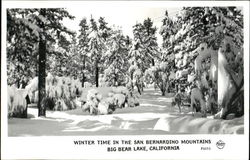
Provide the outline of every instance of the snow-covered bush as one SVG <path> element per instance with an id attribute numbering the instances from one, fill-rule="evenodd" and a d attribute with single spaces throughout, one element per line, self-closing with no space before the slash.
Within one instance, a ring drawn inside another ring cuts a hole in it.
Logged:
<path id="1" fill-rule="evenodd" d="M 125 106 L 134 107 L 139 105 L 139 97 L 135 94 L 130 92 L 127 88 L 123 86 L 118 86 L 120 87 L 107 87 L 91 89 L 87 91 L 86 89 L 83 93 L 87 92 L 87 95 L 82 94 L 82 99 L 86 99 L 85 100 L 86 103 L 82 106 L 83 111 L 87 111 L 91 114 L 110 114 L 114 112 L 117 108 L 124 108 Z"/>
<path id="2" fill-rule="evenodd" d="M 7 88 L 7 92 L 8 96 L 7 94 L 8 109 L 8 115 L 12 115 L 14 112 L 15 106 L 14 105 L 14 101 L 15 93 L 17 89 L 17 88 L 14 87 L 16 86 L 8 86 Z"/>
<path id="3" fill-rule="evenodd" d="M 196 111 L 201 110 L 201 111 L 204 115 L 205 117 L 206 115 L 206 105 L 205 100 L 201 91 L 199 88 L 193 88 L 191 91 L 191 111 L 193 115 L 194 113 L 194 108 Z"/>
<path id="4" fill-rule="evenodd" d="M 126 97 L 124 94 L 118 93 L 116 94 L 114 94 L 113 97 L 114 100 L 116 105 L 117 105 L 118 108 L 124 108 L 125 107 Z"/>
<path id="5" fill-rule="evenodd" d="M 105 115 L 109 113 L 108 111 L 109 109 L 109 105 L 106 101 L 102 101 L 98 103 L 98 114 L 104 115 L 103 114 Z"/>
<path id="6" fill-rule="evenodd" d="M 104 115 L 113 113 L 113 112 L 115 109 L 114 105 L 111 99 L 110 98 L 106 98 L 106 99 L 101 100 L 98 105 L 98 114 Z"/>
<path id="7" fill-rule="evenodd" d="M 98 108 L 97 110 L 98 102 L 91 101 L 87 101 L 82 107 L 83 111 L 88 111 L 91 115 L 94 114 L 94 115 L 98 114 Z"/>
<path id="8" fill-rule="evenodd" d="M 75 101 L 76 100 L 64 99 L 65 104 L 67 107 L 67 109 L 72 110 L 72 109 L 76 109 L 78 106 Z"/>
<path id="9" fill-rule="evenodd" d="M 118 93 L 123 94 L 127 97 L 128 97 L 130 93 L 129 94 L 129 90 L 125 87 L 123 86 L 119 86 L 117 87 L 113 87 L 112 89 L 113 93 L 120 94 Z"/>
<path id="10" fill-rule="evenodd" d="M 74 79 L 69 77 L 64 77 L 54 76 L 49 73 L 48 72 L 48 76 L 46 78 L 46 96 L 43 101 L 43 104 L 47 104 L 49 106 L 45 106 L 49 109 L 54 110 L 62 110 L 73 109 L 77 107 L 77 106 L 74 102 L 75 99 L 81 95 L 82 89 L 81 83 L 78 79 Z M 29 84 L 26 86 L 26 90 L 27 90 L 30 97 L 32 103 L 37 103 L 38 101 L 38 79 L 36 76 L 35 78 L 31 80 Z"/>
<path id="11" fill-rule="evenodd" d="M 88 92 L 87 97 L 87 101 L 93 101 L 91 100 L 96 99 L 98 101 L 100 101 L 102 98 L 102 96 L 97 89 L 90 89 Z"/>
<path id="12" fill-rule="evenodd" d="M 60 98 L 59 100 L 58 98 L 55 104 L 54 110 L 63 111 L 68 109 L 68 105 L 67 107 L 63 99 Z"/>
<path id="13" fill-rule="evenodd" d="M 8 85 L 8 115 L 11 116 L 16 117 L 27 118 L 27 103 L 26 98 L 28 95 L 28 91 L 25 89 L 18 89 L 14 86 L 9 87 Z"/>
<path id="14" fill-rule="evenodd" d="M 118 86 L 120 87 L 113 88 L 114 96 L 112 97 L 115 97 L 116 103 L 118 106 L 119 107 L 125 107 L 127 105 L 128 107 L 132 107 L 139 106 L 139 95 L 132 91 L 129 91 L 126 87 L 122 86 Z M 124 99 L 125 97 L 125 101 Z"/>
<path id="15" fill-rule="evenodd" d="M 84 111 L 90 111 L 88 112 L 92 115 L 93 114 L 98 114 L 98 105 L 101 100 L 102 100 L 102 96 L 97 89 L 90 89 L 88 92 L 87 96 L 87 100 L 84 106 L 83 107 Z"/>
<path id="16" fill-rule="evenodd" d="M 51 110 L 54 110 L 55 108 L 55 99 L 54 98 L 47 97 L 43 98 L 43 99 L 41 103 L 41 106 L 47 108 Z"/>

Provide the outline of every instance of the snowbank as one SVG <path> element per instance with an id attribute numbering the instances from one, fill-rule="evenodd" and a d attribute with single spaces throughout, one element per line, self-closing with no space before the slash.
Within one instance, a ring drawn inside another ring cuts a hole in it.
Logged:
<path id="1" fill-rule="evenodd" d="M 154 128 L 154 130 L 160 130 L 167 131 L 173 133 L 180 133 L 199 134 L 244 134 L 244 116 L 239 118 L 236 118 L 232 120 L 223 120 L 203 118 L 199 118 L 190 116 L 185 116 L 183 117 L 164 117 L 159 119 Z"/>

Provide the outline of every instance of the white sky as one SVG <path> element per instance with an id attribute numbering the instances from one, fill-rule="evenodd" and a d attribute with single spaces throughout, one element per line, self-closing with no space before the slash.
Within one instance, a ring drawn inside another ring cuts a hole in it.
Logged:
<path id="1" fill-rule="evenodd" d="M 164 18 L 165 12 L 167 9 L 169 13 L 169 16 L 173 16 L 178 13 L 178 11 L 182 8 L 160 8 L 136 7 L 130 7 L 124 6 L 116 7 L 118 6 L 113 7 L 111 6 L 107 7 L 97 6 L 85 6 L 83 7 L 74 7 L 70 8 L 70 7 L 66 8 L 71 15 L 75 16 L 75 20 L 66 20 L 62 23 L 64 23 L 66 27 L 70 28 L 72 30 L 78 31 L 79 29 L 79 24 L 80 20 L 84 17 L 86 17 L 88 21 L 89 22 L 91 15 L 96 20 L 98 20 L 100 16 L 105 17 L 105 19 L 109 26 L 115 25 L 121 27 L 123 31 L 124 35 L 128 35 L 133 38 L 132 27 L 137 23 L 135 22 L 141 23 L 148 17 L 152 19 L 154 23 L 154 27 L 155 26 L 158 28 L 157 33 L 157 35 L 159 43 L 161 43 L 161 37 L 159 34 L 159 29 L 162 24 L 161 20 Z"/>

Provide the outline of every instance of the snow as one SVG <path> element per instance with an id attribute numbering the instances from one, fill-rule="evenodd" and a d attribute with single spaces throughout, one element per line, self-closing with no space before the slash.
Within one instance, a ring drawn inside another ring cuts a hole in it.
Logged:
<path id="1" fill-rule="evenodd" d="M 206 108 L 205 101 L 202 94 L 201 90 L 197 88 L 193 88 L 191 91 L 191 110 L 193 113 L 194 109 L 194 104 L 197 108 L 198 104 L 197 106 L 197 100 L 200 104 L 200 105 L 202 112 L 206 111 Z"/>
<path id="2" fill-rule="evenodd" d="M 227 72 L 228 64 L 228 63 L 224 54 L 223 54 L 221 49 L 219 49 L 218 56 L 218 62 L 219 66 L 218 71 L 218 86 L 220 86 L 218 89 L 218 105 L 224 108 L 226 107 L 228 102 L 229 102 L 228 99 L 232 99 L 231 98 L 236 91 L 236 86 L 234 86 L 231 79 L 230 78 L 228 70 Z M 220 116 L 222 116 L 221 114 Z"/>
<path id="3" fill-rule="evenodd" d="M 26 109 L 27 105 L 26 106 L 26 101 L 25 97 L 28 95 L 28 91 L 25 89 L 19 89 L 14 86 L 8 86 L 8 113 L 9 115 L 18 114 L 21 112 L 22 112 Z"/>
<path id="4" fill-rule="evenodd" d="M 195 74 L 189 74 L 187 78 L 187 80 L 189 83 L 193 82 L 195 78 Z"/>
<path id="5" fill-rule="evenodd" d="M 210 133 L 215 134 L 243 134 L 244 132 L 244 124 L 243 126 L 244 121 L 244 117 L 237 118 L 232 120 L 220 120 L 210 119 L 200 118 L 196 118 L 189 116 L 185 116 L 183 117 L 166 117 L 159 119 L 154 128 L 154 130 L 163 130 L 167 132 L 174 133 L 189 133 L 206 134 Z"/>
<path id="6" fill-rule="evenodd" d="M 176 73 L 176 79 L 179 79 L 184 76 L 188 74 L 188 70 L 186 69 L 182 69 L 184 70 L 178 70 Z"/>
<path id="7" fill-rule="evenodd" d="M 124 108 L 115 110 L 113 114 L 103 115 L 89 115 L 89 113 L 83 111 L 79 108 L 74 110 L 62 111 L 47 111 L 46 117 L 37 117 L 38 110 L 30 105 L 28 111 L 28 119 L 12 118 L 8 119 L 8 130 L 9 136 L 37 136 L 84 135 L 141 135 L 164 134 L 184 134 L 188 133 L 203 134 L 244 134 L 244 117 L 236 118 L 232 120 L 228 120 L 201 118 L 201 114 L 197 113 L 192 117 L 188 107 L 182 107 L 182 113 L 179 113 L 178 107 L 171 106 L 172 99 L 172 95 L 170 94 L 164 97 L 161 94 L 159 90 L 155 91 L 154 88 L 149 88 L 145 90 L 140 98 L 140 106 Z"/>

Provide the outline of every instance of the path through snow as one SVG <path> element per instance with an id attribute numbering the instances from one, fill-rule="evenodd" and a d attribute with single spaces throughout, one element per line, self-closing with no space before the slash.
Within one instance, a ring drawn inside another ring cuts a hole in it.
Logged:
<path id="1" fill-rule="evenodd" d="M 12 118 L 8 120 L 8 132 L 9 136 L 48 136 L 71 135 L 134 135 L 169 134 L 185 134 L 189 133 L 206 134 L 231 133 L 244 134 L 244 117 L 233 119 L 235 120 L 217 120 L 205 118 L 201 118 L 201 115 L 197 114 L 193 117 L 190 113 L 188 107 L 182 107 L 182 113 L 179 113 L 178 107 L 171 106 L 171 102 L 172 100 L 171 95 L 163 97 L 160 94 L 160 92 L 153 89 L 146 89 L 140 99 L 140 107 L 117 109 L 112 115 L 100 115 L 92 116 L 78 108 L 78 109 L 66 111 L 47 111 L 46 117 L 37 117 L 38 112 L 36 108 L 28 108 L 29 119 Z"/>

